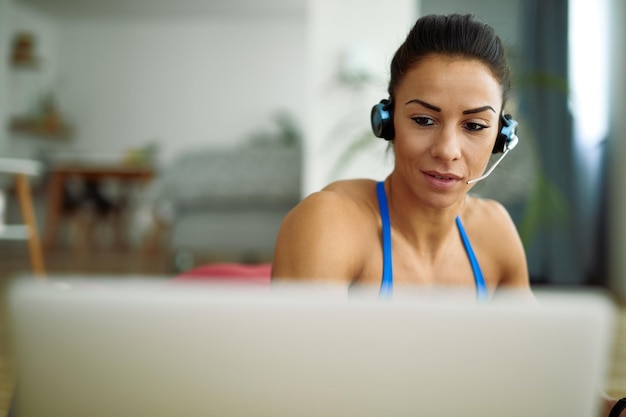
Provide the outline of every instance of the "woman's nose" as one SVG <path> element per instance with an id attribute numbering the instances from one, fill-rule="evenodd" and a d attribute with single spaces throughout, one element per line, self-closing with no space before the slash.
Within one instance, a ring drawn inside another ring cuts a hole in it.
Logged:
<path id="1" fill-rule="evenodd" d="M 438 135 L 436 135 L 432 144 L 431 145 L 431 157 L 446 160 L 454 160 L 460 158 L 461 154 L 460 139 L 460 134 L 453 126 L 442 128 Z"/>

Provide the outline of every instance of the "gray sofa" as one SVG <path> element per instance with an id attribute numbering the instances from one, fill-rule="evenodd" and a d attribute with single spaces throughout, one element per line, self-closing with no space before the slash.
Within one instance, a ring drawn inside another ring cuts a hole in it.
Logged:
<path id="1" fill-rule="evenodd" d="M 271 260 L 277 232 L 284 217 L 301 199 L 301 147 L 297 144 L 277 140 L 272 141 L 258 141 L 230 147 L 190 150 L 180 155 L 167 165 L 142 194 L 140 206 L 150 212 L 150 233 L 146 241 L 148 246 L 158 244 L 167 249 L 172 257 L 174 270 L 185 270 L 201 263 L 216 261 L 255 262 L 266 262 Z"/>

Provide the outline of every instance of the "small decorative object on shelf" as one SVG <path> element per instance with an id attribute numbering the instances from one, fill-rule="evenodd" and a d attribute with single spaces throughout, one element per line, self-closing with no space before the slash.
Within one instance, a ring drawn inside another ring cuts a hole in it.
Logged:
<path id="1" fill-rule="evenodd" d="M 13 41 L 11 58 L 13 66 L 18 67 L 36 67 L 38 63 L 38 60 L 35 54 L 35 36 L 29 32 L 20 32 L 14 35 Z"/>

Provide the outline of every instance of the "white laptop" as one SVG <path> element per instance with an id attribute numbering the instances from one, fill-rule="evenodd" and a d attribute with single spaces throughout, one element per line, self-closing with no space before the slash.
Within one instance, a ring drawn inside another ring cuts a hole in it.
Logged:
<path id="1" fill-rule="evenodd" d="M 173 285 L 160 282 L 87 279 L 42 283 L 22 279 L 10 289 L 10 320 L 17 375 L 17 416 L 134 416 L 378 416 L 450 416 L 511 417 L 546 416 L 595 417 L 610 349 L 614 312 L 610 299 L 600 293 L 538 293 L 538 304 L 508 300 L 479 303 L 454 296 L 422 297 L 411 295 L 390 300 L 379 300 L 325 288 L 301 287 L 228 287 L 221 285 Z"/>

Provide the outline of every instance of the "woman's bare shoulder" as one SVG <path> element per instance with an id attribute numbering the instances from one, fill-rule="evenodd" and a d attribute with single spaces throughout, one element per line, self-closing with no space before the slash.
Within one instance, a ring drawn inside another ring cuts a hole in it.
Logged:
<path id="1" fill-rule="evenodd" d="M 506 208 L 500 203 L 494 200 L 468 196 L 462 215 L 464 226 L 474 245 L 482 251 L 486 258 L 491 260 L 497 268 L 500 277 L 499 281 L 502 285 L 507 284 L 517 286 L 528 286 L 528 276 L 525 252 L 516 226 Z"/>
<path id="2" fill-rule="evenodd" d="M 365 242 L 364 235 L 371 232 L 376 236 L 376 222 L 372 214 L 371 204 L 375 194 L 375 185 L 373 181 L 350 180 L 333 183 L 318 192 L 313 193 L 305 198 L 285 217 L 277 238 L 274 259 L 274 275 L 293 278 L 339 279 L 347 281 L 358 274 L 361 263 L 359 256 L 363 251 L 359 244 Z"/>
<path id="3" fill-rule="evenodd" d="M 373 191 L 375 194 L 376 181 L 368 179 L 352 179 L 348 180 L 341 180 L 333 182 L 324 187 L 322 191 L 336 192 L 347 197 L 359 200 L 363 198 L 370 198 Z"/>
<path id="4" fill-rule="evenodd" d="M 462 214 L 463 223 L 465 228 L 472 237 L 472 240 L 480 240 L 502 244 L 510 243 L 511 241 L 515 241 L 519 238 L 516 227 L 507 210 L 502 204 L 494 200 L 468 196 Z"/>
<path id="5" fill-rule="evenodd" d="M 329 211 L 335 212 L 341 218 L 344 214 L 348 217 L 361 214 L 366 215 L 372 204 L 376 202 L 375 186 L 375 182 L 370 180 L 344 180 L 334 182 L 324 187 L 321 191 L 315 192 L 306 197 L 295 209 L 302 214 L 316 216 L 314 215 L 325 214 Z"/>
<path id="6" fill-rule="evenodd" d="M 473 221 L 488 221 L 493 215 L 498 220 L 510 219 L 508 212 L 504 206 L 498 201 L 491 199 L 472 196 L 468 195 L 466 198 L 466 203 L 464 209 L 464 215 L 471 219 Z"/>

